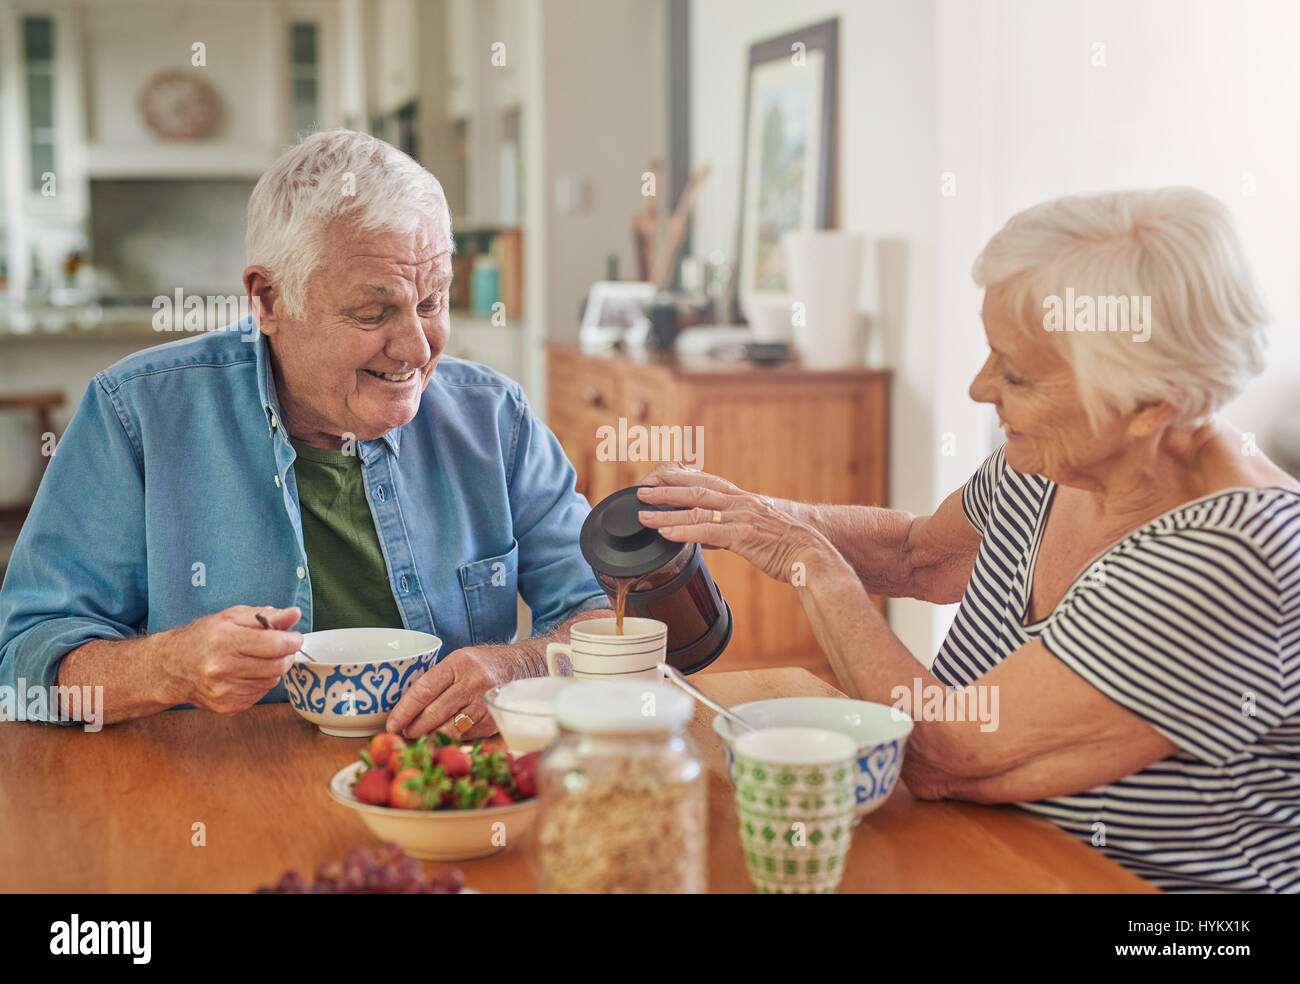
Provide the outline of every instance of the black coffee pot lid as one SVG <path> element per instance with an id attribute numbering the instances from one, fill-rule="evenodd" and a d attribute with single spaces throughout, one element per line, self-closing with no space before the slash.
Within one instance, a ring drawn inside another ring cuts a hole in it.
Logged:
<path id="1" fill-rule="evenodd" d="M 640 511 L 673 511 L 679 507 L 647 504 L 637 498 L 637 489 L 644 486 L 632 486 L 613 493 L 594 507 L 584 523 L 580 533 L 580 547 L 583 556 L 596 573 L 612 577 L 630 577 L 646 575 L 671 562 L 688 544 L 666 540 L 655 530 L 643 526 L 636 515 Z"/>

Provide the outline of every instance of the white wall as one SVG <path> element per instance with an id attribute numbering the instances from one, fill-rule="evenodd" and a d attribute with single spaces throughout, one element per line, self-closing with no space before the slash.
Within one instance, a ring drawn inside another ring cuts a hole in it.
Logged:
<path id="1" fill-rule="evenodd" d="M 744 94 L 750 44 L 834 17 L 839 17 L 839 227 L 864 235 L 874 248 L 881 239 L 902 239 L 908 252 L 900 322 L 885 326 L 886 337 L 872 345 L 896 371 L 892 403 L 890 505 L 915 512 L 929 512 L 936 502 L 935 475 L 939 453 L 935 412 L 939 349 L 936 271 L 939 220 L 937 128 L 935 118 L 937 74 L 935 4 L 929 0 L 872 0 L 866 3 L 813 0 L 795 5 L 779 0 L 695 0 L 691 13 L 692 167 L 709 161 L 714 167 L 697 204 L 691 249 L 702 256 L 717 248 L 734 255 L 740 190 Z M 928 658 L 932 646 L 933 607 L 902 599 L 888 603 L 891 625 L 913 652 Z M 880 299 L 876 259 L 879 249 L 869 248 L 863 260 L 861 301 L 864 311 L 879 312 Z"/>
<path id="2" fill-rule="evenodd" d="M 1265 446 L 1281 406 L 1297 407 L 1294 395 L 1300 371 L 1300 288 L 1300 65 L 1295 54 L 1300 35 L 1300 6 L 1289 0 L 1095 0 L 1016 0 L 1012 2 L 941 0 L 940 64 L 948 74 L 940 108 L 946 167 L 958 171 L 958 198 L 944 200 L 941 242 L 958 247 L 942 252 L 939 273 L 946 328 L 953 336 L 944 353 L 959 351 L 972 370 L 969 337 L 981 334 L 973 311 L 980 295 L 968 284 L 972 252 L 1016 211 L 1040 201 L 1068 193 L 1178 184 L 1194 185 L 1220 198 L 1235 215 L 1246 248 L 1275 319 L 1269 371 L 1224 413 L 1240 429 L 1255 432 Z M 1105 67 L 1091 65 L 1094 42 L 1105 44 Z M 957 481 L 970 456 L 965 455 L 947 484 Z M 960 401 L 942 413 L 946 419 L 961 412 Z"/>

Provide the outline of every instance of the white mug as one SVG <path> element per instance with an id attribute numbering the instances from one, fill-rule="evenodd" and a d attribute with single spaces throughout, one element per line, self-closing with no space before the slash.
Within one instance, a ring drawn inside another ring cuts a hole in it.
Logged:
<path id="1" fill-rule="evenodd" d="M 546 650 L 548 673 L 552 676 L 562 676 L 557 656 L 562 653 L 569 658 L 575 679 L 664 679 L 657 665 L 666 658 L 666 624 L 657 620 L 638 617 L 624 617 L 624 635 L 615 635 L 615 618 L 585 620 L 570 630 L 570 643 L 549 643 Z"/>

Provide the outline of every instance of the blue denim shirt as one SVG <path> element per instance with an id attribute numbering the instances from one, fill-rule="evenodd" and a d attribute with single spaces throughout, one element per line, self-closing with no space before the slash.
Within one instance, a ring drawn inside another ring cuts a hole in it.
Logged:
<path id="1" fill-rule="evenodd" d="M 119 640 L 170 629 L 236 604 L 302 608 L 302 632 L 312 630 L 312 597 L 293 468 L 295 456 L 283 423 L 265 338 L 248 318 L 225 330 L 151 348 L 128 357 L 96 375 L 51 460 L 15 547 L 0 595 L 0 685 L 53 686 L 62 656 L 92 639 Z M 551 431 L 532 413 L 519 385 L 486 367 L 444 356 L 431 377 L 414 420 L 376 440 L 357 442 L 366 491 L 388 570 L 390 587 L 407 628 L 437 634 L 444 642 L 438 658 L 467 645 L 513 641 L 517 633 L 517 591 L 532 610 L 534 633 L 541 634 L 576 612 L 609 605 L 577 545 L 589 504 L 574 489 L 575 474 Z M 286 700 L 282 682 L 263 701 Z"/>

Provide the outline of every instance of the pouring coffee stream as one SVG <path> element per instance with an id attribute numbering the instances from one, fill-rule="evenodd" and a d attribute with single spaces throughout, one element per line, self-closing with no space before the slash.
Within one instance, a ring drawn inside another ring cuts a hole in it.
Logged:
<path id="1" fill-rule="evenodd" d="M 615 579 L 617 586 L 615 600 L 616 635 L 623 636 L 623 622 L 627 595 L 633 584 L 638 579 L 629 577 Z"/>

